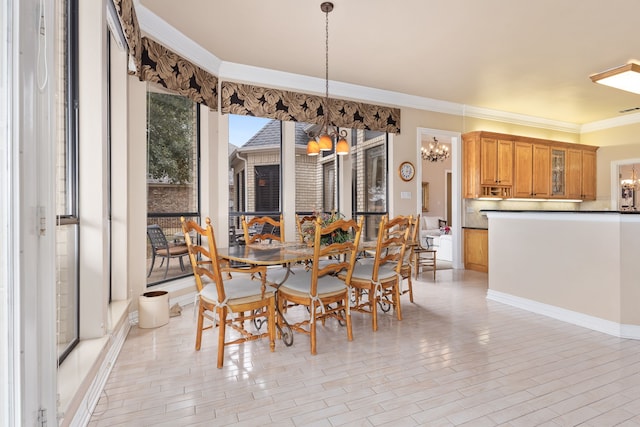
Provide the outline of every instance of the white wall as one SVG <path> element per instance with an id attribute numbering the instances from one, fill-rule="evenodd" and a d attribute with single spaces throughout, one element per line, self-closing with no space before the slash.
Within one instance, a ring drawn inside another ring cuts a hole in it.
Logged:
<path id="1" fill-rule="evenodd" d="M 537 306 L 545 314 L 561 313 L 565 320 L 611 333 L 611 328 L 621 330 L 627 327 L 635 327 L 635 338 L 640 338 L 640 316 L 637 309 L 640 293 L 637 286 L 640 270 L 637 255 L 640 251 L 640 214 L 598 213 L 489 212 L 489 295 L 503 301 L 512 298 L 529 305 L 535 312 Z"/>

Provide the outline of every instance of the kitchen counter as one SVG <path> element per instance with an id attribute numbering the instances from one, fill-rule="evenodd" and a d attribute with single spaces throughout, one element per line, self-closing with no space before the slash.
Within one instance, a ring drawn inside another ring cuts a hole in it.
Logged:
<path id="1" fill-rule="evenodd" d="M 640 311 L 637 306 L 640 299 L 640 264 L 637 260 L 640 249 L 640 216 L 638 212 L 594 211 L 514 211 L 488 210 L 489 286 L 487 298 L 498 301 L 620 337 L 640 339 Z"/>

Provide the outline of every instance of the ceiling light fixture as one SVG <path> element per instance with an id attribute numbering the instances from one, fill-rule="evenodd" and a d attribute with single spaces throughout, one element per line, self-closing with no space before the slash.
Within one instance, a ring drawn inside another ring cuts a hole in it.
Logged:
<path id="1" fill-rule="evenodd" d="M 449 158 L 450 154 L 448 147 L 439 143 L 435 136 L 432 142 L 429 143 L 429 148 L 421 147 L 421 155 L 424 160 L 427 160 L 432 162 L 443 161 L 448 158 Z"/>
<path id="2" fill-rule="evenodd" d="M 329 151 L 333 149 L 333 140 L 338 140 L 335 151 L 337 155 L 345 155 L 349 153 L 349 145 L 346 140 L 347 133 L 346 130 L 339 131 L 338 129 L 330 125 L 330 110 L 329 87 L 328 69 L 329 45 L 329 21 L 328 16 L 335 6 L 330 2 L 323 2 L 320 6 L 321 10 L 325 13 L 326 28 L 325 37 L 325 96 L 323 110 L 324 121 L 318 136 L 311 131 L 308 132 L 310 139 L 307 146 L 307 154 L 311 156 L 316 156 L 322 151 Z"/>
<path id="3" fill-rule="evenodd" d="M 593 82 L 638 94 L 640 94 L 640 64 L 631 61 L 624 65 L 614 68 L 589 76 Z"/>

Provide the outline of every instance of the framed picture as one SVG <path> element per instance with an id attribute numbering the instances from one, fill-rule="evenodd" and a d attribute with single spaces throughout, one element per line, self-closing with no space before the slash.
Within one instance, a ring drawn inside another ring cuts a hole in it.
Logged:
<path id="1" fill-rule="evenodd" d="M 635 206 L 635 189 L 632 187 L 625 187 L 623 186 L 621 190 L 621 210 L 633 209 Z"/>
<path id="2" fill-rule="evenodd" d="M 429 183 L 427 182 L 423 182 L 422 185 L 422 212 L 428 212 L 429 210 Z"/>

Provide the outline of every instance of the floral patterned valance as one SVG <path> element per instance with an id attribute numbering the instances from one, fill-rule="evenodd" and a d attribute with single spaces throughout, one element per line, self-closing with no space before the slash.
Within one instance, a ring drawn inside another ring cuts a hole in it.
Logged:
<path id="1" fill-rule="evenodd" d="M 226 114 L 248 115 L 287 121 L 294 121 L 318 124 L 322 124 L 324 120 L 324 113 L 323 109 L 324 97 L 282 90 L 224 81 L 221 85 L 221 113 Z M 400 134 L 400 109 L 335 99 L 329 101 L 331 125 L 345 128 L 362 129 Z"/>
<path id="2" fill-rule="evenodd" d="M 196 102 L 206 105 L 213 110 L 217 110 L 217 77 L 211 74 L 156 42 L 146 37 L 142 37 L 142 66 L 139 79 L 154 83 L 171 90 Z"/>
<path id="3" fill-rule="evenodd" d="M 141 34 L 135 11 L 133 4 L 133 0 L 113 0 L 114 5 L 129 49 L 129 53 L 135 65 L 135 71 L 130 69 L 129 74 L 136 74 L 140 72 L 141 68 L 141 57 L 142 53 L 141 40 Z"/>

